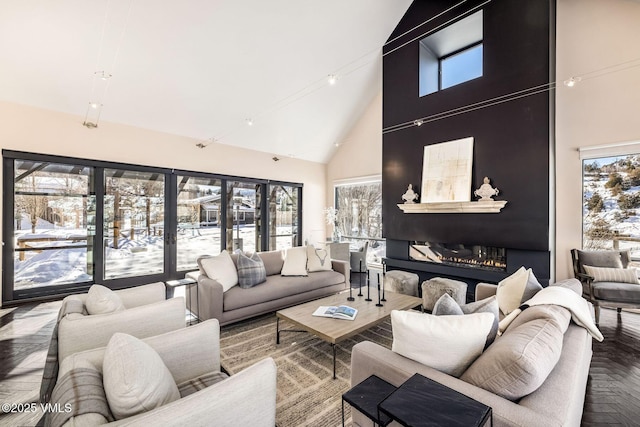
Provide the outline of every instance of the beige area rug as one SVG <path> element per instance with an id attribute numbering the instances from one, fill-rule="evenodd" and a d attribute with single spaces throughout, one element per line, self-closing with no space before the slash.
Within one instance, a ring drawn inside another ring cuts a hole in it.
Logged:
<path id="1" fill-rule="evenodd" d="M 336 351 L 336 380 L 333 379 L 332 350 L 330 344 L 310 334 L 302 332 L 286 332 L 281 334 L 280 344 L 276 345 L 276 320 L 275 313 L 221 328 L 221 364 L 232 375 L 266 357 L 272 357 L 278 366 L 277 387 L 277 404 L 276 419 L 278 427 L 319 426 L 342 426 L 341 407 L 341 395 L 350 388 L 350 371 L 351 349 L 356 343 L 367 340 L 376 342 L 386 347 L 391 348 L 392 336 L 390 321 L 388 320 L 338 344 Z M 350 406 L 345 403 L 345 413 L 346 425 L 351 425 Z M 281 327 L 295 329 L 292 324 L 281 320 Z"/>

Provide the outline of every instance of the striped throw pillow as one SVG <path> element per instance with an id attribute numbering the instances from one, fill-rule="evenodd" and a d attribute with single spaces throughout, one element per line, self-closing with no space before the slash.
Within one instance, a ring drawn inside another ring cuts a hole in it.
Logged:
<path id="1" fill-rule="evenodd" d="M 594 278 L 594 282 L 613 282 L 639 284 L 636 269 L 612 268 L 597 267 L 585 265 L 583 266 L 588 275 L 592 276 Z"/>

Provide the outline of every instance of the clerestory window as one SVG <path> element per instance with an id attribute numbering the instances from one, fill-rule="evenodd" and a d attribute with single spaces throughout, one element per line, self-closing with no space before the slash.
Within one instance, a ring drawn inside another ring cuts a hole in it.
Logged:
<path id="1" fill-rule="evenodd" d="M 483 76 L 483 29 L 482 22 L 483 12 L 479 11 L 447 27 L 420 40 L 419 45 L 419 96 L 424 96 Z"/>

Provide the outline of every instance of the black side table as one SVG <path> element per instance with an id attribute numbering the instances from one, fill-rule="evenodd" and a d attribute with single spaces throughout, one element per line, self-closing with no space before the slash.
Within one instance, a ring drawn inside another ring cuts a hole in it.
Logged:
<path id="1" fill-rule="evenodd" d="M 187 295 L 185 295 L 187 302 L 187 308 L 190 314 L 189 319 L 189 326 L 196 323 L 199 323 L 199 293 L 196 279 L 188 278 L 172 280 L 166 282 L 166 287 L 171 289 L 170 297 L 172 297 L 176 287 L 186 286 L 187 291 Z M 197 316 L 193 311 L 191 305 L 191 289 L 195 284 L 196 294 L 196 306 Z"/>
<path id="2" fill-rule="evenodd" d="M 378 408 L 378 404 L 397 389 L 396 387 L 374 375 L 372 375 L 342 395 L 342 425 L 344 427 L 345 423 L 344 402 L 348 403 L 354 408 L 361 412 L 379 426 L 383 427 L 388 425 L 393 420 L 384 414 L 379 413 Z"/>
<path id="3" fill-rule="evenodd" d="M 455 427 L 483 426 L 488 422 L 492 423 L 492 408 L 477 401 L 467 396 L 419 374 L 415 374 L 378 405 L 380 412 L 397 421 L 404 426 L 418 427 L 423 426 L 442 426 Z"/>

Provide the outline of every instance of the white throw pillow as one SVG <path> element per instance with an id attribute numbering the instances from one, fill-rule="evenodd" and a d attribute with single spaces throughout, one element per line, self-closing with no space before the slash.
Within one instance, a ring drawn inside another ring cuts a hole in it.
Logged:
<path id="1" fill-rule="evenodd" d="M 219 255 L 203 258 L 200 261 L 201 266 L 207 276 L 221 284 L 223 288 L 223 292 L 226 292 L 234 286 L 238 284 L 238 275 L 236 267 L 231 257 L 227 251 L 222 251 Z"/>
<path id="2" fill-rule="evenodd" d="M 85 303 L 86 310 L 90 315 L 103 314 L 126 310 L 119 296 L 112 290 L 102 285 L 94 284 L 89 289 Z"/>
<path id="3" fill-rule="evenodd" d="M 393 338 L 392 351 L 430 367 L 458 378 L 474 360 L 482 353 L 489 333 L 496 317 L 491 313 L 477 313 L 465 315 L 450 315 L 438 316 L 417 312 L 392 310 L 391 315 Z"/>
<path id="4" fill-rule="evenodd" d="M 522 267 L 513 274 L 499 282 L 496 292 L 496 296 L 500 310 L 506 315 L 519 307 L 523 302 L 528 300 L 536 294 L 542 287 L 535 277 L 531 269 L 526 269 Z"/>
<path id="5" fill-rule="evenodd" d="M 328 270 L 332 270 L 332 264 L 331 259 L 330 248 L 327 244 L 327 247 L 322 249 L 318 249 L 311 245 L 307 245 L 307 270 L 310 272 L 324 271 Z"/>
<path id="6" fill-rule="evenodd" d="M 179 399 L 180 395 L 176 384 L 170 372 L 158 354 L 149 345 L 134 337 L 123 333 L 116 333 L 111 338 L 106 348 L 103 363 L 103 384 L 109 406 L 116 420 L 127 418 L 137 414 L 145 412 Z"/>
<path id="7" fill-rule="evenodd" d="M 284 263 L 281 272 L 281 276 L 307 276 L 307 248 L 303 246 L 301 247 L 293 247 L 286 250 Z"/>

